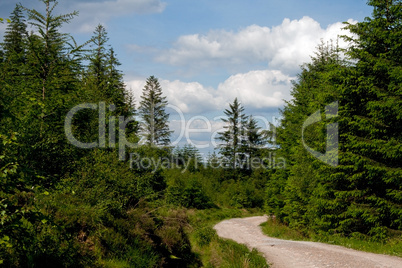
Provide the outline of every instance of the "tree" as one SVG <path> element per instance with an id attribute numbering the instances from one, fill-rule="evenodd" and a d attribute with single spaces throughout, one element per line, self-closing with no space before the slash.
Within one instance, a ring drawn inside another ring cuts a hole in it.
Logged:
<path id="1" fill-rule="evenodd" d="M 227 130 L 219 133 L 218 140 L 223 141 L 220 145 L 220 153 L 227 158 L 230 166 L 234 169 L 240 165 L 241 165 L 245 157 L 243 149 L 245 138 L 245 127 L 247 123 L 247 117 L 244 113 L 244 108 L 238 100 L 236 97 L 233 104 L 229 104 L 230 109 L 225 109 L 224 114 L 228 117 L 221 120 L 227 124 L 223 127 Z"/>
<path id="2" fill-rule="evenodd" d="M 105 131 L 109 128 L 109 136 L 111 129 L 119 130 L 118 120 L 110 121 L 109 118 L 113 115 L 115 119 L 121 116 L 126 119 L 135 115 L 135 108 L 133 99 L 127 90 L 123 80 L 123 76 L 120 70 L 118 70 L 119 62 L 113 48 L 108 49 L 108 38 L 106 28 L 100 24 L 95 29 L 92 37 L 89 42 L 91 48 L 86 56 L 89 63 L 84 73 L 84 85 L 81 91 L 82 99 L 87 102 L 103 102 L 110 105 L 111 109 L 107 109 L 105 115 Z M 89 141 L 97 140 L 98 134 L 99 115 L 97 111 L 88 109 L 79 113 L 77 117 L 76 124 L 78 131 L 77 135 L 82 139 Z M 127 123 L 125 134 L 131 136 L 138 130 L 138 122 L 133 120 Z M 107 145 L 102 143 L 102 147 Z M 115 137 L 119 136 L 116 132 Z M 108 146 L 111 147 L 110 141 Z M 114 128 L 111 127 L 114 123 Z M 93 131 L 88 131 L 89 128 Z"/>
<path id="3" fill-rule="evenodd" d="M 385 227 L 402 230 L 402 170 L 401 166 L 402 158 L 402 66 L 402 51 L 400 43 L 402 36 L 402 0 L 390 0 L 384 1 L 372 0 L 367 3 L 373 7 L 372 17 L 356 24 L 348 24 L 347 28 L 353 33 L 355 37 L 344 37 L 351 43 L 347 53 L 355 63 L 351 66 L 347 82 L 342 92 L 340 102 L 342 108 L 340 112 L 341 118 L 340 124 L 342 130 L 341 141 L 343 156 L 341 160 L 342 167 L 334 177 L 345 176 L 349 186 L 343 197 L 352 203 L 344 213 L 342 229 L 348 232 L 357 230 L 384 239 Z"/>
<path id="4" fill-rule="evenodd" d="M 258 122 L 252 117 L 254 116 L 250 116 L 245 126 L 245 139 L 243 143 L 243 150 L 246 155 L 246 157 L 248 160 L 248 168 L 252 169 L 254 161 L 255 160 L 259 157 L 259 153 L 261 148 L 266 144 L 266 140 L 264 136 L 264 132 L 262 132 L 260 127 L 258 126 Z"/>
<path id="5" fill-rule="evenodd" d="M 20 95 L 25 91 L 24 86 L 26 70 L 26 27 L 25 18 L 22 12 L 22 5 L 17 5 L 12 13 L 4 35 L 4 41 L 1 45 L 3 49 L 1 59 L 4 63 L 0 63 L 0 80 L 3 82 L 0 88 L 0 95 L 2 96 L 0 100 L 0 113 L 4 116 L 3 121 L 0 117 L 1 126 L 0 128 L 8 129 L 12 126 L 5 121 L 10 119 L 12 117 L 19 117 L 18 115 L 22 112 L 19 108 L 19 104 L 24 97 Z"/>
<path id="6" fill-rule="evenodd" d="M 68 50 L 67 43 L 69 36 L 70 35 L 59 32 L 62 25 L 70 22 L 72 18 L 78 15 L 78 12 L 74 11 L 74 12 L 57 16 L 53 15 L 54 8 L 57 6 L 58 2 L 54 0 L 41 0 L 46 6 L 46 14 L 42 14 L 34 9 L 27 9 L 30 24 L 35 28 L 38 34 L 31 34 L 28 39 L 28 42 L 33 59 L 36 63 L 30 66 L 34 68 L 33 73 L 37 74 L 41 81 L 42 91 L 42 99 L 45 100 L 47 92 L 46 88 L 56 83 L 58 88 L 66 90 L 72 77 L 67 73 L 64 72 L 71 67 L 68 60 L 70 55 L 76 51 L 74 50 Z M 60 83 L 59 79 L 64 79 L 63 83 Z"/>
<path id="7" fill-rule="evenodd" d="M 4 56 L 8 59 L 14 61 L 18 61 L 25 64 L 25 59 L 26 41 L 25 39 L 27 34 L 26 29 L 27 27 L 25 18 L 22 12 L 23 8 L 21 5 L 17 4 L 10 17 L 10 21 L 7 26 L 4 36 L 4 41 L 2 45 L 4 52 Z"/>
<path id="8" fill-rule="evenodd" d="M 183 166 L 187 168 L 191 171 L 194 171 L 198 169 L 201 165 L 203 160 L 201 155 L 199 151 L 195 146 L 188 144 L 187 144 L 182 147 L 178 147 L 174 150 L 173 155 L 175 159 L 174 163 L 178 165 L 179 166 Z"/>
<path id="9" fill-rule="evenodd" d="M 64 119 L 70 109 L 80 102 L 78 95 L 79 75 L 78 71 L 80 63 L 79 47 L 72 48 L 68 43 L 70 35 L 60 32 L 63 25 L 70 22 L 77 12 L 60 15 L 54 15 L 57 1 L 43 0 L 46 10 L 44 14 L 34 9 L 25 9 L 28 15 L 28 22 L 34 30 L 27 36 L 26 78 L 24 91 L 28 94 L 23 100 L 25 104 L 23 117 L 19 119 L 24 128 L 19 133 L 23 134 L 20 141 L 31 146 L 24 147 L 22 154 L 26 154 L 31 169 L 44 175 L 55 178 L 65 169 L 72 168 L 70 164 L 73 159 L 73 150 L 66 140 L 64 130 Z"/>
<path id="10" fill-rule="evenodd" d="M 345 202 L 335 199 L 335 192 L 342 181 L 329 179 L 334 169 L 309 154 L 303 145 L 303 140 L 310 147 L 319 152 L 325 152 L 326 144 L 326 125 L 335 120 L 326 118 L 307 127 L 302 134 L 303 124 L 309 116 L 320 110 L 320 116 L 325 115 L 325 106 L 337 100 L 343 84 L 346 65 L 340 60 L 338 47 L 332 43 L 327 44 L 321 43 L 318 48 L 310 63 L 304 64 L 297 80 L 293 82 L 291 94 L 293 98 L 287 103 L 282 111 L 283 118 L 276 130 L 276 142 L 279 148 L 274 151 L 277 155 L 286 159 L 286 169 L 274 170 L 267 185 L 267 195 L 266 202 L 269 212 L 275 212 L 278 219 L 285 221 L 292 227 L 303 228 L 326 231 L 336 228 L 339 222 L 336 216 L 340 215 Z"/>
<path id="11" fill-rule="evenodd" d="M 167 146 L 170 142 L 170 134 L 173 132 L 169 130 L 168 122 L 169 114 L 166 113 L 165 110 L 167 103 L 166 97 L 162 96 L 162 89 L 156 77 L 150 76 L 147 80 L 142 95 L 139 109 L 139 113 L 143 121 L 141 127 L 144 137 L 146 141 L 149 145 L 162 145 Z"/>
<path id="12" fill-rule="evenodd" d="M 287 170 L 275 173 L 267 186 L 276 189 L 268 191 L 267 205 L 291 226 L 299 228 L 305 227 L 322 232 L 334 232 L 348 235 L 356 232 L 371 235 L 373 239 L 384 241 L 388 233 L 387 228 L 402 230 L 402 170 L 400 166 L 402 159 L 401 141 L 402 125 L 401 117 L 402 103 L 401 96 L 402 68 L 400 39 L 402 35 L 402 8 L 401 1 L 379 1 L 373 0 L 368 3 L 374 7 L 373 16 L 355 24 L 348 24 L 346 28 L 355 35 L 344 38 L 351 43 L 346 51 L 350 62 L 340 60 L 338 47 L 321 45 L 311 63 L 304 65 L 302 71 L 292 89 L 293 100 L 287 103 L 282 113 L 283 119 L 277 131 L 277 141 L 280 147 L 278 152 L 287 159 Z M 303 147 L 304 143 L 320 152 L 325 152 L 327 132 L 325 126 L 335 122 L 339 123 L 339 164 L 333 167 L 326 165 L 308 153 Z M 339 104 L 339 110 L 336 118 L 326 116 L 325 105 L 337 100 Z M 311 125 L 301 133 L 305 120 L 320 109 L 321 120 Z"/>
<path id="13" fill-rule="evenodd" d="M 87 82 L 90 86 L 94 93 L 93 97 L 101 99 L 99 100 L 104 100 L 106 96 L 106 77 L 107 51 L 106 46 L 109 39 L 107 36 L 106 30 L 103 25 L 99 24 L 93 33 L 94 34 L 90 41 L 92 49 L 91 53 L 88 57 L 90 63 L 89 64 L 87 72 Z"/>

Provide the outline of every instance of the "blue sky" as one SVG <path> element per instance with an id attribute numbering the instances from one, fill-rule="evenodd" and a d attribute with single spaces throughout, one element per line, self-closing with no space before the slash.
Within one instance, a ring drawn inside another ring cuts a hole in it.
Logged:
<path id="1" fill-rule="evenodd" d="M 110 38 L 109 43 L 117 53 L 128 89 L 139 99 L 145 79 L 151 75 L 158 77 L 170 104 L 178 108 L 183 114 L 187 128 L 210 128 L 204 120 L 193 116 L 208 118 L 211 131 L 192 134 L 192 141 L 208 145 L 203 151 L 212 149 L 211 134 L 222 128 L 222 122 L 217 118 L 234 98 L 238 97 L 245 107 L 248 113 L 260 116 L 262 126 L 264 120 L 272 121 L 279 116 L 278 109 L 283 107 L 283 100 L 290 100 L 291 80 L 295 78 L 300 69 L 299 65 L 309 60 L 320 40 L 329 41 L 338 35 L 347 33 L 341 30 L 343 21 L 357 22 L 371 15 L 372 8 L 367 6 L 365 0 L 347 0 L 333 1 L 321 0 L 291 1 L 251 0 L 247 1 L 233 0 L 107 0 L 61 0 L 55 13 L 66 13 L 76 10 L 80 12 L 78 17 L 62 29 L 72 34 L 80 44 L 90 38 L 96 25 L 100 23 L 106 27 Z M 0 1 L 0 17 L 7 18 L 18 1 L 28 8 L 43 10 L 43 3 L 35 0 L 25 0 L 11 1 Z M 171 126 L 175 131 L 174 140 L 178 137 L 183 123 L 178 113 L 171 109 Z M 0 25 L 0 33 L 3 34 L 5 25 Z M 186 142 L 185 135 L 180 140 L 181 144 Z"/>

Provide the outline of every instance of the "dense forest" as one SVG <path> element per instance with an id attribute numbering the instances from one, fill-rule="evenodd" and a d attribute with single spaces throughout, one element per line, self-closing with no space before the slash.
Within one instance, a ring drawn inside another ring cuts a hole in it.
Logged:
<path id="1" fill-rule="evenodd" d="M 72 36 L 61 31 L 62 27 L 77 16 L 77 12 L 57 16 L 57 1 L 43 0 L 45 14 L 17 5 L 5 23 L 6 29 L 0 49 L 0 264 L 9 267 L 220 267 L 247 257 L 251 267 L 264 267 L 257 254 L 218 238 L 207 222 L 244 214 L 246 210 L 273 215 L 282 224 L 307 233 L 332 234 L 387 243 L 389 236 L 402 235 L 402 45 L 402 1 L 369 0 L 374 12 L 362 22 L 344 25 L 354 35 L 341 37 L 350 43 L 347 49 L 340 49 L 335 41 L 319 44 L 309 63 L 304 64 L 292 87 L 292 98 L 281 111 L 283 118 L 278 126 L 262 130 L 252 115 L 246 115 L 240 99 L 236 99 L 223 109 L 225 128 L 217 137 L 219 148 L 205 160 L 194 146 L 172 147 L 170 141 L 169 116 L 165 110 L 168 103 L 157 78 L 150 74 L 141 96 L 132 96 L 125 86 L 116 53 L 108 44 L 108 33 L 102 25 L 97 26 L 85 44 L 77 44 Z M 227 252 L 240 252 L 241 257 L 225 256 Z M 139 106 L 135 107 L 134 97 L 139 100 Z M 272 164 L 273 158 L 281 161 Z"/>

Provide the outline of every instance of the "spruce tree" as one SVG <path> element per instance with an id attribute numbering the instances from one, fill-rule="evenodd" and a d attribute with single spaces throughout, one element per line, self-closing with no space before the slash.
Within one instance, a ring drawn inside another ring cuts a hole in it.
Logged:
<path id="1" fill-rule="evenodd" d="M 93 36 L 90 41 L 90 45 L 92 48 L 91 53 L 88 57 L 90 63 L 89 64 L 87 72 L 87 84 L 89 84 L 89 90 L 94 90 L 92 98 L 98 98 L 98 100 L 104 100 L 107 98 L 106 87 L 106 76 L 107 54 L 107 43 L 109 39 L 107 35 L 107 32 L 103 25 L 99 24 L 93 32 Z"/>
<path id="2" fill-rule="evenodd" d="M 350 47 L 347 53 L 355 63 L 351 66 L 347 82 L 341 95 L 340 103 L 342 108 L 340 112 L 341 120 L 342 167 L 336 177 L 344 176 L 348 182 L 349 187 L 342 197 L 353 204 L 344 213 L 342 228 L 350 232 L 356 230 L 368 233 L 382 239 L 386 232 L 384 227 L 388 227 L 401 230 L 402 226 L 402 129 L 402 49 L 400 41 L 402 37 L 402 1 L 398 0 L 382 1 L 372 0 L 367 3 L 373 7 L 372 17 L 356 24 L 348 24 L 347 27 L 356 37 L 345 37 L 350 43 Z"/>
<path id="3" fill-rule="evenodd" d="M 25 96 L 21 96 L 24 91 L 25 93 L 26 55 L 26 27 L 25 18 L 22 12 L 23 9 L 21 5 L 17 5 L 11 14 L 9 23 L 7 25 L 6 31 L 4 35 L 4 39 L 2 45 L 2 56 L 1 58 L 4 62 L 0 64 L 0 80 L 2 84 L 0 88 L 0 114 L 3 116 L 0 119 L 0 129 L 3 128 L 8 130 L 13 129 L 15 130 L 15 123 L 11 124 L 8 121 L 12 118 L 18 118 L 21 113 L 23 112 L 20 106 L 21 101 L 24 101 Z"/>
<path id="4" fill-rule="evenodd" d="M 286 170 L 275 170 L 267 186 L 267 198 L 266 203 L 269 210 L 275 212 L 278 219 L 283 220 L 292 227 L 303 228 L 325 231 L 329 229 L 337 228 L 338 222 L 337 215 L 341 214 L 343 208 L 346 204 L 335 198 L 335 192 L 338 188 L 338 183 L 343 184 L 340 180 L 334 180 L 329 176 L 334 172 L 334 168 L 322 162 L 309 153 L 303 145 L 303 141 L 311 148 L 325 154 L 326 144 L 326 125 L 333 122 L 325 116 L 325 106 L 339 99 L 339 93 L 342 87 L 346 66 L 339 58 L 339 50 L 336 45 L 322 43 L 318 46 L 316 54 L 312 58 L 311 62 L 302 66 L 302 70 L 294 84 L 291 93 L 293 99 L 287 103 L 282 111 L 283 118 L 280 124 L 276 129 L 276 142 L 279 147 L 276 151 L 277 156 L 286 158 Z M 304 121 L 318 110 L 321 111 L 320 115 L 322 120 L 309 126 L 302 132 Z"/>
<path id="5" fill-rule="evenodd" d="M 166 97 L 162 96 L 162 89 L 157 78 L 151 75 L 147 80 L 145 85 L 143 91 L 140 102 L 139 113 L 143 121 L 141 126 L 141 130 L 145 139 L 147 144 L 152 145 L 160 145 L 165 146 L 170 143 L 170 136 L 172 132 L 169 129 L 168 122 L 169 114 L 165 113 L 165 108 L 168 103 Z"/>
<path id="6" fill-rule="evenodd" d="M 33 9 L 25 9 L 28 15 L 28 22 L 34 30 L 27 36 L 27 56 L 26 61 L 27 69 L 26 74 L 25 91 L 28 95 L 24 117 L 20 120 L 24 126 L 21 142 L 31 145 L 24 148 L 31 169 L 39 172 L 45 176 L 55 177 L 66 169 L 73 168 L 69 164 L 73 158 L 74 150 L 66 140 L 64 128 L 64 119 L 70 109 L 80 102 L 78 95 L 79 74 L 77 71 L 80 61 L 77 48 L 72 48 L 68 43 L 70 36 L 61 32 L 62 25 L 70 22 L 77 12 L 59 15 L 54 15 L 57 2 L 52 0 L 42 0 L 45 7 L 45 14 Z"/>
<path id="7" fill-rule="evenodd" d="M 244 108 L 238 100 L 236 97 L 233 104 L 229 104 L 229 109 L 225 109 L 224 113 L 227 117 L 222 119 L 222 121 L 227 124 L 223 127 L 227 130 L 219 133 L 218 140 L 222 142 L 219 146 L 220 148 L 220 152 L 228 161 L 231 168 L 235 169 L 238 165 L 242 165 L 245 158 L 243 147 L 244 146 L 246 130 L 245 127 L 247 123 L 247 117 L 244 113 Z"/>
<path id="8" fill-rule="evenodd" d="M 14 63 L 25 63 L 26 38 L 27 32 L 26 27 L 27 29 L 26 21 L 25 17 L 23 13 L 23 8 L 21 5 L 17 4 L 10 17 L 10 23 L 7 24 L 7 27 L 5 32 L 2 46 L 4 51 L 4 55 L 7 61 L 10 61 Z"/>
<path id="9" fill-rule="evenodd" d="M 42 14 L 35 9 L 26 9 L 28 14 L 29 24 L 34 28 L 37 33 L 31 33 L 28 39 L 29 49 L 31 53 L 31 64 L 32 72 L 36 77 L 40 79 L 41 87 L 41 94 L 42 100 L 46 99 L 47 95 L 50 95 L 57 89 L 65 92 L 70 89 L 71 83 L 75 82 L 75 77 L 71 73 L 72 61 L 70 60 L 76 50 L 70 49 L 67 43 L 70 37 L 68 34 L 59 32 L 63 24 L 69 23 L 78 13 L 75 11 L 71 13 L 60 15 L 54 15 L 54 10 L 58 3 L 56 0 L 42 0 L 46 7 L 46 13 Z M 48 89 L 53 88 L 49 93 Z"/>

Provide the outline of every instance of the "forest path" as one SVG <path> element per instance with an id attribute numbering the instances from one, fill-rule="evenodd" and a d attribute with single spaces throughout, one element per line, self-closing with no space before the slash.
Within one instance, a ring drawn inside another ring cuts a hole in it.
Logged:
<path id="1" fill-rule="evenodd" d="M 214 228 L 220 237 L 233 240 L 238 243 L 245 244 L 250 249 L 255 248 L 264 255 L 271 267 L 276 268 L 335 267 L 340 267 L 344 268 L 348 267 L 355 268 L 359 267 L 370 268 L 380 268 L 385 267 L 402 268 L 402 258 L 359 251 L 339 246 L 325 244 L 316 242 L 283 240 L 269 237 L 264 235 L 259 225 L 267 220 L 267 216 L 255 216 L 257 217 L 239 218 L 235 218 L 223 221 L 215 225 Z"/>

